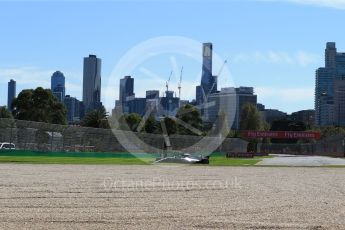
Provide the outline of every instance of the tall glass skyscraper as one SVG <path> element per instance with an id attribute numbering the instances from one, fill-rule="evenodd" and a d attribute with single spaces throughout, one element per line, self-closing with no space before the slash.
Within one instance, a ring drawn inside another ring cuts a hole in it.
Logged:
<path id="1" fill-rule="evenodd" d="M 102 106 L 101 101 L 101 59 L 97 58 L 97 56 L 95 55 L 89 55 L 89 57 L 85 57 L 84 59 L 83 82 L 83 100 L 85 111 L 86 112 L 93 109 L 97 109 L 101 107 Z"/>
<path id="2" fill-rule="evenodd" d="M 60 102 L 62 102 L 64 101 L 65 93 L 65 77 L 63 73 L 59 71 L 55 71 L 57 72 L 54 72 L 51 78 L 51 90 L 53 93 L 57 98 Z"/>
<path id="3" fill-rule="evenodd" d="M 334 114 L 335 124 L 339 126 L 345 127 L 345 76 L 341 79 L 337 79 L 335 82 L 335 87 L 334 106 Z"/>
<path id="4" fill-rule="evenodd" d="M 208 95 L 216 92 L 217 90 L 217 84 L 216 79 L 217 78 L 212 75 L 212 69 L 213 47 L 212 43 L 204 43 L 203 46 L 203 63 L 202 70 L 201 87 L 205 96 L 209 96 Z"/>
<path id="5" fill-rule="evenodd" d="M 122 79 L 120 79 L 120 94 L 119 98 L 122 103 L 126 102 L 128 97 L 130 97 L 134 96 L 134 79 L 130 76 L 126 76 Z"/>
<path id="6" fill-rule="evenodd" d="M 10 111 L 12 111 L 12 104 L 13 100 L 16 96 L 16 81 L 15 81 L 11 79 L 8 83 L 8 99 L 7 106 Z"/>
<path id="7" fill-rule="evenodd" d="M 325 67 L 317 69 L 316 73 L 315 96 L 315 121 L 317 125 L 324 126 L 337 124 L 340 123 L 336 121 L 336 117 L 340 117 L 335 113 L 338 111 L 343 111 L 339 107 L 334 101 L 337 80 L 345 78 L 345 53 L 341 53 L 337 52 L 336 43 L 332 42 L 328 42 L 326 45 L 325 54 Z"/>
<path id="8" fill-rule="evenodd" d="M 67 110 L 67 119 L 69 123 L 73 123 L 81 121 L 80 120 L 81 113 L 80 108 L 80 102 L 79 100 L 75 98 L 70 96 L 71 95 L 66 95 L 64 99 L 64 105 L 66 106 Z"/>
<path id="9" fill-rule="evenodd" d="M 133 100 L 135 96 L 134 91 L 134 78 L 131 78 L 131 76 L 126 76 L 122 79 L 120 79 L 119 97 L 120 103 L 122 107 L 122 111 L 126 114 L 129 110 L 129 102 L 131 98 Z"/>
<path id="10" fill-rule="evenodd" d="M 202 70 L 201 85 L 196 87 L 196 100 L 197 104 L 201 104 L 205 102 L 205 100 L 203 100 L 209 96 L 209 95 L 217 92 L 217 79 L 216 77 L 212 75 L 213 55 L 213 47 L 212 43 L 205 43 L 203 44 L 202 57 L 203 57 Z"/>

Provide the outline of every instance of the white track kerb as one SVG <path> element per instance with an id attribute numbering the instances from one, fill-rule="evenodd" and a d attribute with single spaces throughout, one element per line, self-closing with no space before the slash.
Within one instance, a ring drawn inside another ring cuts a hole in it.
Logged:
<path id="1" fill-rule="evenodd" d="M 182 82 L 182 100 L 183 94 L 194 95 L 195 99 L 195 87 L 200 84 L 201 80 L 202 58 L 202 43 L 189 38 L 174 36 L 164 36 L 150 39 L 143 42 L 130 49 L 119 61 L 113 70 L 108 82 L 107 89 L 118 92 L 120 79 L 128 75 L 132 75 L 135 80 L 135 85 L 137 85 L 137 79 L 145 77 L 145 82 L 148 87 L 152 87 L 151 82 L 156 84 L 157 81 L 164 83 L 159 89 L 162 90 L 168 77 L 169 69 L 166 70 L 167 76 L 162 76 L 155 74 L 155 70 L 145 65 L 153 58 L 157 60 L 157 57 L 165 60 L 170 57 L 172 68 L 176 68 L 176 64 L 183 65 L 183 61 L 176 58 L 180 57 L 187 58 L 194 62 L 200 63 L 200 72 L 191 80 L 196 84 L 192 87 L 184 87 Z M 235 117 L 231 115 L 231 119 L 228 118 L 226 122 L 222 119 L 215 122 L 212 129 L 202 138 L 195 144 L 184 149 L 179 149 L 178 152 L 188 153 L 208 156 L 218 148 L 229 132 L 232 124 Z M 118 118 L 124 114 L 113 114 L 112 122 L 109 122 L 114 134 L 122 146 L 130 153 L 144 161 L 148 161 L 149 152 L 162 152 L 162 149 L 157 149 L 152 146 L 150 146 L 138 137 L 135 132 L 122 131 L 117 129 L 118 125 Z M 226 87 L 234 86 L 229 69 L 225 65 L 219 80 L 218 78 L 219 85 Z M 219 117 L 229 116 L 226 101 L 220 97 L 218 113 L 224 115 Z M 220 56 L 213 52 L 213 66 L 216 71 L 223 65 L 224 61 Z M 211 103 L 206 103 L 198 107 L 204 109 L 215 109 Z M 106 104 L 114 104 L 114 98 L 106 98 Z M 146 111 L 146 115 L 143 119 L 142 126 L 151 111 Z M 136 76 L 134 72 L 140 72 L 141 69 L 141 76 Z M 186 76 L 186 78 L 190 81 L 190 76 Z M 148 88 L 145 90 L 151 90 L 155 88 Z M 176 121 L 179 125 L 184 123 Z M 189 68 L 185 64 L 184 69 Z M 195 128 L 192 132 L 198 132 Z M 163 135 L 165 135 L 163 126 Z"/>

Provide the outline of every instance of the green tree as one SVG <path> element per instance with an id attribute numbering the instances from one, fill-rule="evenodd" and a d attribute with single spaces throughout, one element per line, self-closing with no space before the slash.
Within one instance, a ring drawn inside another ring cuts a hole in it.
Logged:
<path id="1" fill-rule="evenodd" d="M 261 116 L 255 105 L 250 103 L 247 103 L 242 107 L 240 119 L 240 129 L 243 130 L 253 130 L 258 131 L 263 129 L 263 126 Z M 248 152 L 253 152 L 257 150 L 257 143 L 260 141 L 256 139 L 250 139 L 249 142 L 247 149 Z"/>
<path id="2" fill-rule="evenodd" d="M 262 129 L 263 127 L 262 121 L 260 113 L 257 109 L 255 105 L 250 103 L 247 103 L 242 107 L 240 119 L 240 129 L 243 130 L 255 130 L 257 131 Z"/>
<path id="3" fill-rule="evenodd" d="M 116 119 L 116 122 L 112 122 L 117 125 L 113 127 L 120 130 L 129 131 L 138 132 L 138 128 L 139 124 L 141 123 L 142 119 L 140 115 L 136 113 L 132 113 L 130 114 L 121 114 L 123 115 L 118 114 L 116 118 L 116 116 L 111 119 Z M 142 131 L 146 128 L 144 127 L 139 131 Z"/>
<path id="4" fill-rule="evenodd" d="M 12 118 L 12 114 L 11 113 L 6 107 L 2 106 L 1 108 L 0 106 L 0 118 Z"/>
<path id="5" fill-rule="evenodd" d="M 141 116 L 139 114 L 135 113 L 131 113 L 126 116 L 125 117 L 126 122 L 130 130 L 134 132 L 140 131 L 142 130 L 137 130 L 139 125 L 142 120 Z"/>
<path id="6" fill-rule="evenodd" d="M 306 125 L 302 122 L 297 122 L 286 119 L 280 119 L 282 120 L 277 120 L 273 122 L 270 130 L 273 131 L 306 131 L 307 129 Z M 271 142 L 274 143 L 297 143 L 298 141 L 298 139 L 271 139 Z"/>
<path id="7" fill-rule="evenodd" d="M 19 93 L 18 97 L 14 99 L 12 106 L 13 106 L 13 113 L 15 118 L 21 120 L 25 120 L 41 122 L 57 124 L 67 124 L 67 119 L 66 117 L 67 111 L 64 105 L 58 101 L 56 97 L 52 93 L 49 89 L 44 89 L 39 87 L 34 90 L 30 89 L 24 90 Z"/>
<path id="8" fill-rule="evenodd" d="M 174 119 L 167 117 L 166 116 L 162 122 L 164 122 L 166 129 L 168 135 L 176 134 L 177 132 L 177 125 Z M 159 127 L 162 129 L 163 128 L 162 126 L 163 124 Z M 163 134 L 163 129 L 162 132 Z"/>
<path id="9" fill-rule="evenodd" d="M 200 131 L 202 131 L 203 127 L 203 123 L 201 115 L 198 109 L 195 107 L 191 105 L 187 104 L 179 109 L 176 115 L 176 118 L 185 123 Z M 186 135 L 197 135 L 196 133 L 184 126 L 180 124 L 177 126 L 178 132 L 179 134 Z"/>
<path id="10" fill-rule="evenodd" d="M 227 136 L 227 138 L 239 138 L 240 137 L 240 133 L 238 131 L 234 130 L 230 130 L 230 131 Z"/>
<path id="11" fill-rule="evenodd" d="M 321 138 L 325 138 L 338 135 L 341 134 L 341 135 L 345 135 L 345 128 L 343 127 L 338 127 L 330 126 L 326 126 L 328 127 L 316 128 L 313 130 L 316 131 L 321 132 Z"/>
<path id="12" fill-rule="evenodd" d="M 265 121 L 262 123 L 262 125 L 263 129 L 261 130 L 266 131 L 270 131 L 270 124 Z M 263 138 L 262 141 L 262 143 L 266 144 L 270 144 L 271 142 L 270 138 Z"/>
<path id="13" fill-rule="evenodd" d="M 107 129 L 110 128 L 109 125 L 107 118 L 108 118 L 108 115 L 104 107 L 102 106 L 100 109 L 94 110 L 87 112 L 82 122 L 82 126 L 88 127 L 99 128 L 103 128 Z"/>
<path id="14" fill-rule="evenodd" d="M 157 129 L 157 123 L 154 117 L 153 116 L 149 116 L 149 117 L 146 121 L 144 128 L 145 132 L 148 133 L 155 133 L 155 132 Z"/>

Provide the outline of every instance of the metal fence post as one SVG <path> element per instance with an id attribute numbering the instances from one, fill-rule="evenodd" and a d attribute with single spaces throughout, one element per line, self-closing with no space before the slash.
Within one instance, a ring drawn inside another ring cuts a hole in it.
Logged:
<path id="1" fill-rule="evenodd" d="M 12 144 L 12 142 L 13 136 L 12 138 L 13 132 L 13 122 L 11 122 L 11 125 L 10 130 L 11 128 L 10 135 L 10 144 Z"/>
<path id="2" fill-rule="evenodd" d="M 54 135 L 54 131 L 52 131 L 51 136 L 51 152 L 53 152 L 53 143 Z"/>

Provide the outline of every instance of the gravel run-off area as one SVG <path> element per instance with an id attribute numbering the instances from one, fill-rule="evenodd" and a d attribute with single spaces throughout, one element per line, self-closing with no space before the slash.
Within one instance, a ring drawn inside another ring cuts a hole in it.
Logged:
<path id="1" fill-rule="evenodd" d="M 235 167 L 177 166 L 173 167 L 163 166 L 124 166 L 80 165 L 52 165 L 0 164 L 0 229 L 169 229 L 345 229 L 345 168 Z"/>

